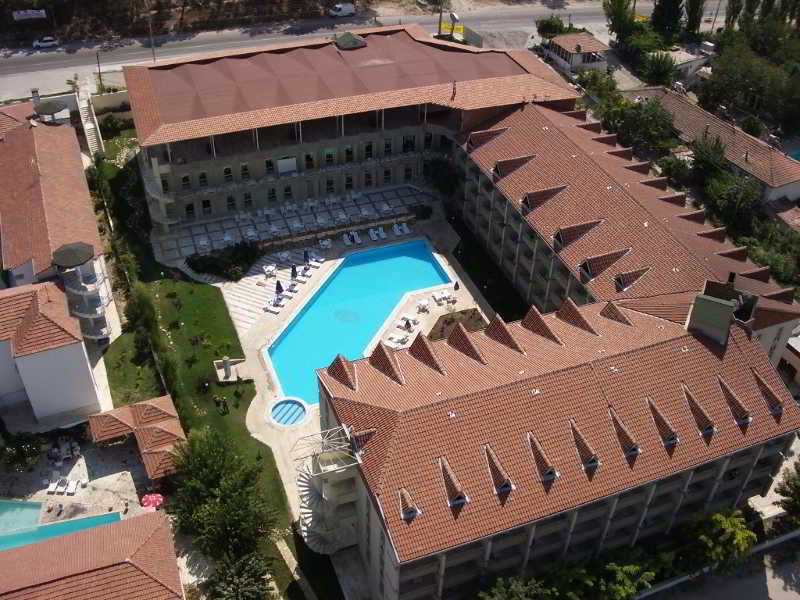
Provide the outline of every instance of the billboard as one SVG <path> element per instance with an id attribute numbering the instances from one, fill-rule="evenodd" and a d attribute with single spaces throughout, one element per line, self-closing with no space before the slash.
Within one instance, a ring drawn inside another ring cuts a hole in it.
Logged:
<path id="1" fill-rule="evenodd" d="M 18 21 L 34 19 L 46 19 L 46 11 L 43 9 L 40 10 L 26 10 L 12 11 L 12 16 L 15 21 Z"/>

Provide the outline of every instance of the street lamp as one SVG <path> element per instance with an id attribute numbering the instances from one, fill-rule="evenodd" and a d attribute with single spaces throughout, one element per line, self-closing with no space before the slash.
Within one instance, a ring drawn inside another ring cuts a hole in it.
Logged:
<path id="1" fill-rule="evenodd" d="M 96 53 L 97 62 L 98 78 L 99 87 L 101 92 L 101 93 L 105 91 L 103 86 L 101 69 L 100 62 L 100 53 L 98 50 Z"/>

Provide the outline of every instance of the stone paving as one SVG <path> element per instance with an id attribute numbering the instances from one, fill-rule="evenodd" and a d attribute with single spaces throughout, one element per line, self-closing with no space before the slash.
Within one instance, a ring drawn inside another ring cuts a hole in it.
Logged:
<path id="1" fill-rule="evenodd" d="M 188 256 L 208 253 L 242 241 L 289 241 L 291 236 L 321 234 L 332 229 L 345 229 L 379 219 L 405 214 L 410 206 L 430 203 L 430 195 L 410 184 L 389 188 L 382 188 L 367 192 L 351 193 L 346 196 L 275 203 L 268 207 L 249 212 L 233 213 L 228 217 L 203 222 L 187 223 L 177 226 L 168 234 L 152 233 L 152 245 L 156 259 L 164 264 L 177 265 Z"/>

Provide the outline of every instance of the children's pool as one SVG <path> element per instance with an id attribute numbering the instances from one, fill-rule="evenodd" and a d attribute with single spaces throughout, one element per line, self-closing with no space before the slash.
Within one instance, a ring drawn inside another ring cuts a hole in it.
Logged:
<path id="1" fill-rule="evenodd" d="M 366 347 L 405 293 L 446 283 L 451 280 L 422 239 L 395 245 L 356 252 L 346 257 L 333 273 L 273 343 L 265 349 L 278 377 L 282 395 L 301 398 L 309 404 L 318 404 L 318 390 L 314 369 L 327 366 L 339 352 L 349 359 L 361 358 Z"/>

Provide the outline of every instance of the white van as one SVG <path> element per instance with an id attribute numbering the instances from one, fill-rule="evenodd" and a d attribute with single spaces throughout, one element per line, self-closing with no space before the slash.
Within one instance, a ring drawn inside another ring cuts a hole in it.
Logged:
<path id="1" fill-rule="evenodd" d="M 344 17 L 354 15 L 356 11 L 353 3 L 337 3 L 328 11 L 328 15 L 332 17 Z"/>

